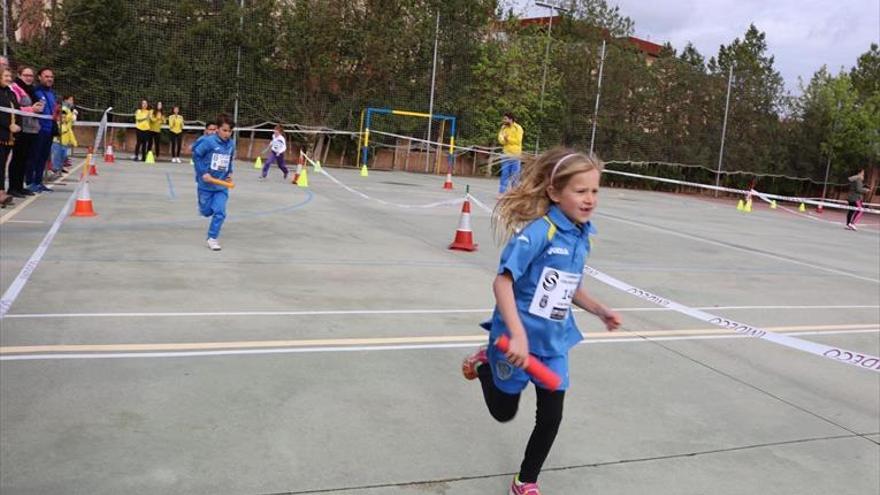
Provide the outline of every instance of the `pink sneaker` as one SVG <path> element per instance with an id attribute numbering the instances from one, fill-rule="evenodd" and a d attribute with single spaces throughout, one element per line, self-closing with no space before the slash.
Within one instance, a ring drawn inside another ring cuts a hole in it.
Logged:
<path id="1" fill-rule="evenodd" d="M 513 479 L 509 492 L 509 495 L 540 495 L 540 491 L 538 485 L 535 483 L 519 483 L 518 476 Z"/>
<path id="2" fill-rule="evenodd" d="M 480 364 L 488 363 L 487 352 L 487 346 L 482 346 L 474 353 L 465 357 L 462 363 L 462 372 L 466 380 L 473 380 L 478 377 L 477 368 Z"/>

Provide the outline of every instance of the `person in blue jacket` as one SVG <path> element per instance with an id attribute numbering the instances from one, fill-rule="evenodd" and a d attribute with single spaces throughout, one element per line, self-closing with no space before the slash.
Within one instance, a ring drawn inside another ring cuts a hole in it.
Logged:
<path id="1" fill-rule="evenodd" d="M 538 476 L 555 439 L 561 421 L 564 397 L 569 384 L 569 349 L 583 339 L 570 310 L 572 303 L 597 316 L 610 332 L 619 327 L 621 320 L 618 314 L 589 295 L 582 284 L 585 260 L 590 250 L 590 236 L 596 232 L 589 220 L 596 207 L 602 163 L 597 159 L 563 148 L 554 148 L 541 155 L 527 171 L 521 182 L 505 194 L 497 204 L 493 220 L 496 231 L 502 239 L 507 239 L 493 286 L 496 304 L 492 319 L 481 325 L 490 332 L 489 344 L 463 360 L 462 372 L 468 380 L 480 379 L 484 398 L 491 415 L 499 422 L 510 421 L 516 414 L 521 393 L 531 381 L 536 384 L 537 406 L 536 422 L 526 448 L 519 472 L 512 482 L 509 493 L 513 495 L 539 495 Z M 544 388 L 522 369 L 528 359 L 538 359 L 562 378 L 561 388 L 553 391 Z M 493 344 L 502 334 L 510 338 L 508 353 L 503 353 Z"/>
<path id="2" fill-rule="evenodd" d="M 196 173 L 198 204 L 200 214 L 211 218 L 206 241 L 208 247 L 213 251 L 222 250 L 218 240 L 221 228 L 226 217 L 226 208 L 230 189 L 206 181 L 210 177 L 231 182 L 233 172 L 234 142 L 231 138 L 234 125 L 231 118 L 225 114 L 221 114 L 216 118 L 217 134 L 202 136 L 192 147 L 194 165 Z"/>
<path id="3" fill-rule="evenodd" d="M 40 129 L 29 157 L 26 179 L 32 192 L 38 193 L 43 192 L 49 192 L 53 190 L 43 184 L 43 178 L 48 160 L 50 156 L 53 139 L 58 131 L 58 124 L 55 119 L 56 107 L 59 102 L 54 90 L 54 73 L 52 69 L 45 67 L 36 72 L 40 84 L 35 88 L 35 96 L 44 103 L 42 114 L 48 117 L 39 119 Z"/>

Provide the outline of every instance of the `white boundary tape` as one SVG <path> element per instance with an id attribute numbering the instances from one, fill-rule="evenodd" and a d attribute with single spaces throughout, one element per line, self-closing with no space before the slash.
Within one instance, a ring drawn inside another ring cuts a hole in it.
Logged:
<path id="1" fill-rule="evenodd" d="M 632 286 L 588 266 L 585 266 L 585 273 L 617 289 L 658 305 L 720 327 L 732 330 L 741 335 L 761 338 L 788 347 L 876 372 L 880 372 L 880 357 L 850 351 L 766 331 L 762 329 L 724 318 L 693 308 L 688 307 L 657 295 Z M 484 205 L 476 203 L 480 206 L 491 213 L 490 209 Z"/>
<path id="2" fill-rule="evenodd" d="M 672 179 L 648 176 L 626 172 L 605 169 L 603 173 L 657 181 L 677 185 L 681 185 L 723 192 L 747 195 L 751 192 L 758 193 L 757 191 L 752 191 L 697 183 Z M 804 198 L 777 195 L 768 193 L 759 193 L 768 198 L 784 201 L 802 203 L 831 208 L 850 210 L 864 211 L 865 213 L 880 214 L 880 210 L 876 209 L 851 207 L 847 205 L 842 205 Z"/>
<path id="3" fill-rule="evenodd" d="M 472 195 L 468 194 L 469 199 L 480 208 L 482 209 L 490 215 L 494 214 L 493 213 L 493 209 L 489 207 L 483 203 L 478 199 Z"/>
<path id="4" fill-rule="evenodd" d="M 628 284 L 588 266 L 585 266 L 584 272 L 596 279 L 610 286 L 639 298 L 713 325 L 731 330 L 738 334 L 750 337 L 755 337 L 775 343 L 786 347 L 872 371 L 880 372 L 880 357 L 816 343 L 782 334 L 775 333 L 689 307 Z"/>
<path id="5" fill-rule="evenodd" d="M 381 131 L 374 130 L 370 129 L 370 134 L 374 134 L 408 140 L 414 142 L 432 145 L 442 149 L 446 149 L 450 148 L 449 143 L 438 142 L 404 135 Z M 460 146 L 456 145 L 454 149 L 458 152 L 472 152 L 501 157 L 508 156 L 503 153 L 491 151 L 467 146 Z"/>
<path id="6" fill-rule="evenodd" d="M 797 211 L 779 204 L 779 208 L 786 212 L 815 221 L 827 224 L 840 226 L 844 223 L 837 221 L 833 221 L 815 217 L 811 215 Z M 771 200 L 767 198 L 764 194 L 753 190 L 752 192 L 760 199 L 768 204 L 772 204 Z M 864 224 L 868 226 L 875 226 L 878 224 Z"/>
<path id="7" fill-rule="evenodd" d="M 395 203 L 372 197 L 345 184 L 339 180 L 322 168 L 319 172 L 344 189 L 364 199 L 378 202 L 379 203 L 385 205 L 408 209 L 421 208 L 432 208 L 451 205 L 459 205 L 465 201 L 465 198 L 458 198 L 417 205 Z M 315 168 L 315 162 L 307 154 L 303 153 L 303 157 Z"/>
<path id="8" fill-rule="evenodd" d="M 54 116 L 52 115 L 32 113 L 33 112 L 27 112 L 12 108 L 4 107 L 0 106 L 0 112 L 16 115 L 34 118 L 49 120 L 54 120 Z"/>
<path id="9" fill-rule="evenodd" d="M 83 182 L 80 182 L 71 194 L 64 206 L 51 227 L 37 248 L 23 267 L 16 278 L 5 292 L 0 300 L 0 321 L 4 318 L 22 290 L 27 283 L 31 275 L 36 269 L 55 237 L 63 222 L 66 218 Z"/>

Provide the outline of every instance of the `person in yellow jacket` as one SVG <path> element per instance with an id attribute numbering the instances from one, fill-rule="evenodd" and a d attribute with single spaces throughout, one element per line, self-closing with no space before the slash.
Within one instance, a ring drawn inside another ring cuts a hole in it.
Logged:
<path id="1" fill-rule="evenodd" d="M 139 107 L 135 113 L 136 134 L 137 138 L 134 157 L 131 159 L 134 161 L 146 161 L 147 154 L 150 149 L 151 139 L 150 129 L 151 131 L 150 120 L 152 111 L 147 100 L 142 100 Z"/>
<path id="2" fill-rule="evenodd" d="M 152 112 L 150 118 L 150 129 L 151 139 L 153 144 L 154 156 L 155 160 L 159 158 L 160 144 L 160 139 L 162 127 L 166 122 L 166 117 L 163 111 L 162 101 L 156 103 L 156 107 Z"/>
<path id="3" fill-rule="evenodd" d="M 521 170 L 521 163 L 520 156 L 522 151 L 523 131 L 522 127 L 516 122 L 515 116 L 512 113 L 508 112 L 504 114 L 502 121 L 502 126 L 498 134 L 498 142 L 502 145 L 505 156 L 502 160 L 501 167 L 501 175 L 499 187 L 499 196 L 503 194 L 518 183 Z"/>
<path id="4" fill-rule="evenodd" d="M 78 144 L 74 132 L 73 127 L 78 115 L 75 105 L 74 97 L 66 94 L 63 98 L 58 122 L 59 126 L 59 136 L 54 138 L 52 146 L 52 166 L 54 174 L 59 175 L 67 170 L 63 168 L 71 155 L 74 149 Z"/>
<path id="5" fill-rule="evenodd" d="M 181 163 L 180 156 L 183 133 L 184 120 L 180 112 L 180 107 L 176 105 L 172 107 L 172 114 L 168 116 L 168 123 L 170 134 L 170 143 L 172 159 L 172 163 Z"/>

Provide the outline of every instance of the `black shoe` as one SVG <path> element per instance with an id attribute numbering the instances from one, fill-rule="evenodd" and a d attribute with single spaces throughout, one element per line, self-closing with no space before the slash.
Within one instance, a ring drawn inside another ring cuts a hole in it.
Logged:
<path id="1" fill-rule="evenodd" d="M 36 194 L 36 193 L 27 189 L 24 190 L 20 192 L 26 196 L 35 196 Z"/>
<path id="2" fill-rule="evenodd" d="M 14 198 L 22 199 L 28 197 L 23 192 L 17 191 L 8 191 L 8 195 Z"/>

